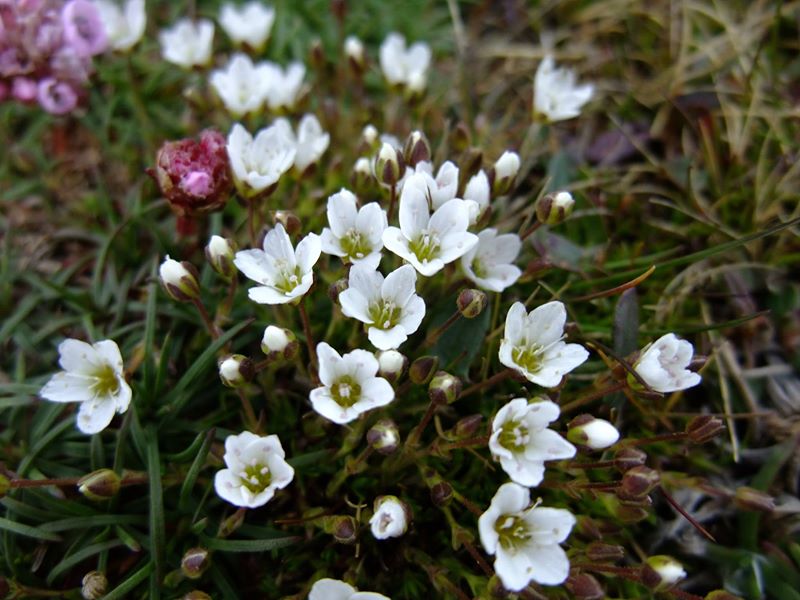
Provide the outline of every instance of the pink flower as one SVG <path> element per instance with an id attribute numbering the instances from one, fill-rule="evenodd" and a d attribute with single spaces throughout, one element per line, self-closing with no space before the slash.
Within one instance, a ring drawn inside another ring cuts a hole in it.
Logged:
<path id="1" fill-rule="evenodd" d="M 11 94 L 14 98 L 22 102 L 30 102 L 36 99 L 37 93 L 37 84 L 35 80 L 27 77 L 17 77 L 12 80 Z"/>
<path id="2" fill-rule="evenodd" d="M 92 56 L 103 52 L 107 46 L 107 38 L 103 24 L 96 7 L 88 0 L 71 0 L 63 8 L 62 15 L 63 31 L 65 40 L 81 56 Z"/>
<path id="3" fill-rule="evenodd" d="M 47 78 L 40 81 L 38 86 L 37 95 L 38 102 L 44 110 L 53 114 L 65 114 L 74 109 L 77 104 L 78 98 L 77 94 L 73 88 L 66 82 L 60 82 L 53 78 Z"/>

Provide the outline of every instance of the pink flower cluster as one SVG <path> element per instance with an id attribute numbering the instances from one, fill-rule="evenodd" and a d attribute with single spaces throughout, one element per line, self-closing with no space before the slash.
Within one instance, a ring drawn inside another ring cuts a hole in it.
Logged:
<path id="1" fill-rule="evenodd" d="M 0 0 L 0 101 L 10 98 L 25 103 L 38 102 L 43 109 L 54 114 L 68 114 L 77 104 L 82 88 L 92 71 L 92 57 L 104 51 L 107 46 L 107 37 L 97 9 L 90 0 Z"/>

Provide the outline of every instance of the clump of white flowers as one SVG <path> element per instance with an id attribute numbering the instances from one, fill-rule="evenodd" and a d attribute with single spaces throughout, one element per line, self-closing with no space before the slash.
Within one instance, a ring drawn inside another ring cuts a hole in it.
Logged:
<path id="1" fill-rule="evenodd" d="M 212 22 L 206 19 L 201 19 L 195 22 L 189 19 L 181 19 L 170 28 L 162 31 L 159 36 L 163 56 L 166 61 L 187 69 L 197 66 L 205 66 L 211 61 L 214 32 L 214 26 Z"/>
<path id="2" fill-rule="evenodd" d="M 227 2 L 220 8 L 219 21 L 220 25 L 232 41 L 237 44 L 245 44 L 255 52 L 260 52 L 268 41 L 275 18 L 275 11 L 272 7 L 257 1 L 251 1 L 240 6 Z"/>

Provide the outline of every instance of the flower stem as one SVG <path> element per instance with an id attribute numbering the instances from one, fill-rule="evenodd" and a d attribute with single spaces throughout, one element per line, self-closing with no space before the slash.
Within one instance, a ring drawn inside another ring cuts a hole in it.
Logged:
<path id="1" fill-rule="evenodd" d="M 426 348 L 432 346 L 444 332 L 458 320 L 461 315 L 460 311 L 456 310 L 447 320 L 428 335 L 423 342 L 420 348 Z"/>
<path id="2" fill-rule="evenodd" d="M 298 306 L 301 317 L 303 328 L 309 355 L 309 359 L 315 370 L 318 368 L 318 362 L 309 319 L 305 305 L 305 295 L 301 300 Z"/>
<path id="3" fill-rule="evenodd" d="M 212 338 L 216 340 L 221 335 L 218 329 L 213 323 L 207 310 L 199 298 L 192 299 L 192 301 L 200 314 L 201 317 Z"/>
<path id="4" fill-rule="evenodd" d="M 255 248 L 257 247 L 257 242 L 256 229 L 257 231 L 256 221 L 255 200 L 247 200 L 248 225 L 248 229 L 252 247 Z"/>
<path id="5" fill-rule="evenodd" d="M 624 446 L 635 446 L 646 445 L 666 441 L 678 441 L 686 439 L 689 435 L 684 431 L 679 432 L 674 432 L 633 440 L 627 440 L 624 442 Z"/>
<path id="6" fill-rule="evenodd" d="M 537 230 L 541 227 L 542 223 L 538 220 L 532 224 L 525 232 L 520 235 L 520 240 L 523 241 L 529 237 Z"/>
<path id="7" fill-rule="evenodd" d="M 432 418 L 439 403 L 433 400 L 431 400 L 426 411 L 418 425 L 412 431 L 407 438 L 405 444 L 405 448 L 412 448 L 417 444 L 423 432 Z"/>
<path id="8" fill-rule="evenodd" d="M 659 485 L 659 490 L 669 504 L 691 524 L 696 530 L 713 543 L 716 543 L 716 539 L 695 519 L 690 515 L 686 511 L 678 502 Z"/>
<path id="9" fill-rule="evenodd" d="M 466 539 L 465 536 L 460 536 L 459 540 L 465 548 L 470 554 L 479 566 L 486 576 L 491 578 L 494 574 L 493 570 L 472 544 L 470 540 Z"/>
<path id="10" fill-rule="evenodd" d="M 593 391 L 570 402 L 562 406 L 561 407 L 561 414 L 564 414 L 587 404 L 597 399 L 621 390 L 628 386 L 626 381 L 619 381 L 609 386 Z"/>
<path id="11" fill-rule="evenodd" d="M 460 394 L 459 398 L 465 397 L 493 385 L 510 377 L 514 374 L 514 371 L 510 369 L 506 369 L 481 382 L 475 384 L 467 388 Z"/>
<path id="12" fill-rule="evenodd" d="M 387 214 L 388 220 L 390 223 L 393 218 L 394 207 L 396 202 L 397 193 L 396 188 L 396 184 L 392 184 L 391 188 L 390 201 Z"/>
<path id="13" fill-rule="evenodd" d="M 244 413 L 247 427 L 254 433 L 259 433 L 259 422 L 249 398 L 247 396 L 241 388 L 237 388 L 237 393 L 240 399 Z"/>
<path id="14" fill-rule="evenodd" d="M 488 435 L 478 437 L 461 440 L 439 446 L 439 450 L 444 451 L 448 451 L 460 448 L 467 448 L 475 446 L 484 446 L 488 444 L 490 436 Z"/>

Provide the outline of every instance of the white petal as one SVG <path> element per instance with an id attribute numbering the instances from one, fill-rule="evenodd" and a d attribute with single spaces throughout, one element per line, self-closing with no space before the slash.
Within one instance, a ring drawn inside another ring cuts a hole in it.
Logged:
<path id="1" fill-rule="evenodd" d="M 356 226 L 356 218 L 358 213 L 356 205 L 356 198 L 353 193 L 343 188 L 337 193 L 330 196 L 327 203 L 327 214 L 328 220 L 331 230 L 337 238 L 341 238 L 352 228 Z"/>
<path id="2" fill-rule="evenodd" d="M 55 402 L 83 402 L 88 401 L 94 398 L 95 394 L 91 387 L 95 380 L 86 376 L 67 372 L 60 372 L 53 375 L 50 379 L 40 391 L 39 394 L 44 399 Z"/>
<path id="3" fill-rule="evenodd" d="M 260 304 L 268 304 L 272 305 L 277 304 L 284 304 L 290 302 L 294 299 L 294 295 L 289 295 L 270 286 L 259 286 L 248 289 L 248 297 L 253 301 Z"/>
<path id="4" fill-rule="evenodd" d="M 368 339 L 375 347 L 381 350 L 385 350 L 396 349 L 407 340 L 408 336 L 405 330 L 402 326 L 398 325 L 387 330 L 382 329 L 373 326 L 368 329 Z"/>
<path id="5" fill-rule="evenodd" d="M 59 356 L 59 365 L 66 371 L 82 374 L 92 374 L 96 368 L 102 361 L 94 347 L 87 343 L 76 339 L 66 339 L 58 345 Z"/>
<path id="6" fill-rule="evenodd" d="M 543 346 L 547 346 L 555 342 L 562 337 L 567 316 L 564 304 L 558 301 L 551 301 L 536 308 L 527 316 L 527 330 L 530 336 L 529 341 Z"/>
<path id="7" fill-rule="evenodd" d="M 118 345 L 113 340 L 102 340 L 92 345 L 101 359 L 112 367 L 117 374 L 121 374 L 123 370 L 123 362 Z"/>
<path id="8" fill-rule="evenodd" d="M 352 600 L 352 595 L 356 593 L 356 589 L 342 581 L 330 579 L 321 579 L 314 583 L 309 593 L 308 600 Z"/>
<path id="9" fill-rule="evenodd" d="M 345 316 L 356 319 L 364 323 L 368 324 L 372 323 L 372 318 L 369 314 L 369 302 L 359 290 L 354 287 L 342 291 L 339 295 L 339 300 L 342 312 Z"/>
<path id="10" fill-rule="evenodd" d="M 309 273 L 318 260 L 321 252 L 321 242 L 319 236 L 313 233 L 310 233 L 298 243 L 296 253 L 296 263 L 302 273 Z"/>
<path id="11" fill-rule="evenodd" d="M 545 585 L 557 585 L 563 583 L 566 579 L 569 572 L 569 561 L 567 556 L 563 549 L 557 545 L 546 545 L 548 546 L 535 547 L 527 550 L 527 556 L 529 557 L 531 568 L 529 572 L 532 579 L 538 583 Z"/>
<path id="12" fill-rule="evenodd" d="M 116 409 L 115 402 L 110 399 L 103 398 L 83 402 L 80 406 L 77 418 L 77 425 L 79 430 L 86 434 L 95 434 L 105 429 L 110 423 L 115 413 Z"/>
<path id="13" fill-rule="evenodd" d="M 264 252 L 258 249 L 241 250 L 236 253 L 233 261 L 238 270 L 242 272 L 247 277 L 252 280 L 263 284 L 268 283 L 271 279 L 272 272 Z"/>
<path id="14" fill-rule="evenodd" d="M 341 373 L 340 366 L 342 359 L 338 352 L 325 342 L 319 342 L 316 349 L 319 361 L 319 370 L 318 374 L 321 382 L 326 386 L 332 386 Z"/>
<path id="15" fill-rule="evenodd" d="M 400 199 L 399 214 L 400 229 L 405 239 L 415 239 L 421 231 L 428 226 L 429 216 L 428 202 L 423 193 L 416 187 L 405 185 Z M 383 239 L 386 246 L 389 246 L 386 242 L 386 233 L 384 233 Z M 389 228 L 388 231 L 395 228 Z"/>
<path id="16" fill-rule="evenodd" d="M 383 282 L 381 288 L 381 295 L 384 299 L 394 301 L 398 306 L 402 307 L 415 295 L 416 273 L 413 267 L 409 265 L 404 265 L 390 273 Z"/>
<path id="17" fill-rule="evenodd" d="M 558 460 L 572 458 L 576 452 L 576 448 L 556 432 L 549 429 L 544 429 L 531 435 L 529 442 L 526 446 L 525 451 L 525 457 L 530 460 L 537 460 L 541 461 L 550 460 Z"/>
<path id="18" fill-rule="evenodd" d="M 499 547 L 494 565 L 495 570 L 503 585 L 507 589 L 511 591 L 519 591 L 525 588 L 530 582 L 532 578 L 532 567 L 531 562 L 526 551 L 522 550 L 513 553 Z"/>
<path id="19" fill-rule="evenodd" d="M 532 509 L 526 513 L 525 520 L 530 525 L 533 532 L 533 541 L 540 545 L 558 544 L 564 542 L 568 537 L 576 522 L 574 515 L 567 510 L 558 508 L 546 507 L 541 506 Z"/>

